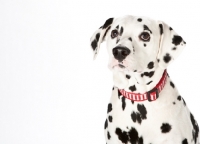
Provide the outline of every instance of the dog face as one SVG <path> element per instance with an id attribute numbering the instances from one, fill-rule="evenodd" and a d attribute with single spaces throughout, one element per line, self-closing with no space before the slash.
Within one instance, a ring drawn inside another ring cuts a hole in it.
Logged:
<path id="1" fill-rule="evenodd" d="M 94 52 L 94 59 L 98 53 L 101 42 L 106 41 L 107 43 L 107 48 L 109 56 L 109 62 L 108 66 L 110 70 L 127 71 L 136 71 L 140 73 L 148 69 L 152 69 L 158 66 L 164 69 L 177 57 L 182 50 L 186 43 L 183 41 L 182 37 L 177 34 L 173 29 L 163 22 L 154 20 L 144 17 L 125 16 L 118 18 L 111 18 L 106 21 L 103 26 L 96 31 L 91 38 L 91 47 Z"/>

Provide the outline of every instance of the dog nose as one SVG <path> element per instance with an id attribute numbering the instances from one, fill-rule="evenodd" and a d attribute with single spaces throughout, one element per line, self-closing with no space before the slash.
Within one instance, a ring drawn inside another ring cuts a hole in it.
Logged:
<path id="1" fill-rule="evenodd" d="M 120 62 L 124 60 L 126 57 L 126 56 L 130 54 L 130 50 L 128 48 L 124 47 L 118 47 L 120 46 L 116 47 L 115 47 L 112 52 L 113 52 L 114 57 Z"/>

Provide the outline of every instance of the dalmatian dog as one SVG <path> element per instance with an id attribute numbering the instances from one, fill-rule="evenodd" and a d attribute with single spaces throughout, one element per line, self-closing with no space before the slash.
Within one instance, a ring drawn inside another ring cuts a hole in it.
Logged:
<path id="1" fill-rule="evenodd" d="M 107 144 L 199 144 L 199 127 L 193 115 L 189 110 L 185 102 L 167 73 L 167 68 L 178 56 L 186 45 L 186 43 L 181 36 L 176 33 L 173 28 L 161 21 L 158 21 L 145 17 L 128 16 L 130 15 L 118 18 L 108 18 L 105 22 L 99 29 L 95 31 L 91 38 L 91 46 L 95 59 L 99 51 L 100 45 L 103 41 L 106 41 L 106 45 L 109 56 L 108 68 L 113 72 L 113 80 L 114 86 L 112 90 L 112 95 L 107 110 L 107 117 L 104 126 L 105 138 Z"/>

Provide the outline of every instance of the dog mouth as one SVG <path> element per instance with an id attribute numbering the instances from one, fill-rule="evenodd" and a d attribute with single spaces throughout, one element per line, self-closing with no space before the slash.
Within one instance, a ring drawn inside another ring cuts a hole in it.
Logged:
<path id="1" fill-rule="evenodd" d="M 117 64 L 115 65 L 111 68 L 117 70 L 122 71 L 126 70 L 126 66 L 125 66 L 122 64 Z"/>

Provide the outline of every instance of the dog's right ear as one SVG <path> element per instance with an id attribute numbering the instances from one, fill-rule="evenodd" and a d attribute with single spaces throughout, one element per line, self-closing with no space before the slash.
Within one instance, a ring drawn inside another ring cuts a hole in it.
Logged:
<path id="1" fill-rule="evenodd" d="M 111 27 L 111 26 L 113 22 L 114 18 L 111 18 L 107 19 L 103 26 L 102 26 L 97 30 L 96 30 L 90 39 L 91 45 L 91 47 L 93 51 L 94 55 L 93 59 L 95 59 L 99 51 L 100 45 L 104 40 L 106 36 L 107 33 Z"/>

